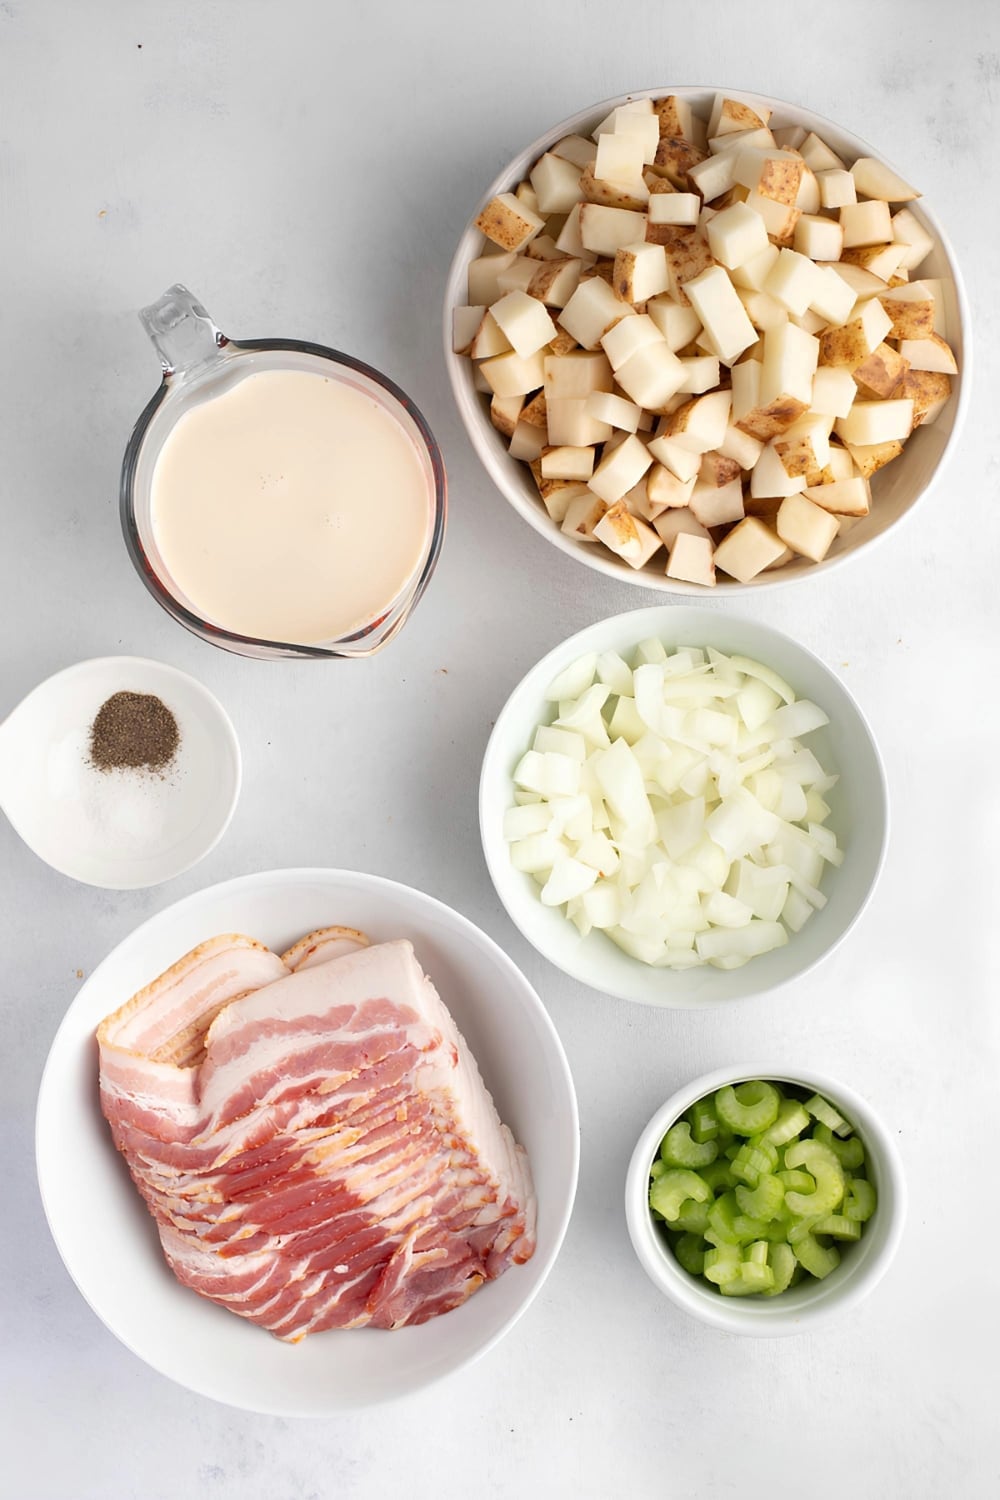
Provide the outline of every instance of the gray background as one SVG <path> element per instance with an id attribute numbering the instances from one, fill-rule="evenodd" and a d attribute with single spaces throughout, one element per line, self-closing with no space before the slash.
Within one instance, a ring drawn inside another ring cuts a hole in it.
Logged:
<path id="1" fill-rule="evenodd" d="M 245 791 L 228 837 L 198 869 L 158 890 L 117 896 L 76 886 L 40 865 L 0 819 L 4 1084 L 0 1098 L 4 1152 L 0 1490 L 9 1500 L 434 1496 L 772 1496 L 788 1484 L 816 1500 L 995 1495 L 1000 1474 L 993 1441 L 996 1311 L 997 884 L 996 512 L 997 170 L 1000 21 L 986 0 L 941 6 L 620 3 L 401 3 L 5 0 L 0 5 L 0 506 L 0 713 L 49 672 L 87 656 L 130 651 L 174 662 L 210 685 L 230 710 L 245 749 Z M 719 84 L 795 99 L 857 131 L 919 183 L 950 229 L 974 308 L 978 377 L 964 442 L 943 483 L 899 533 L 835 576 L 746 603 L 744 612 L 792 632 L 839 670 L 869 716 L 887 759 L 895 821 L 887 867 L 870 909 L 841 951 L 799 987 L 722 1013 L 654 1013 L 605 1000 L 560 976 L 518 938 L 491 891 L 478 844 L 475 803 L 479 760 L 496 710 L 529 664 L 573 629 L 652 597 L 602 579 L 548 548 L 491 489 L 458 425 L 439 353 L 439 306 L 451 250 L 481 190 L 511 155 L 559 117 L 619 91 L 668 83 Z M 72 1286 L 47 1235 L 34 1180 L 31 1117 L 45 1050 L 83 975 L 144 917 L 200 886 L 255 869 L 315 862 L 390 874 L 455 905 L 500 941 L 539 989 L 564 1038 L 579 1090 L 584 1150 L 577 1208 L 560 1261 L 531 1311 L 487 1360 L 423 1397 L 366 1415 L 302 1424 L 244 1415 L 188 1394 L 143 1366 L 102 1328 Z M 134 312 L 176 278 L 187 282 L 232 335 L 305 337 L 341 347 L 385 369 L 416 397 L 443 445 L 451 476 L 451 529 L 432 589 L 398 642 L 369 664 L 251 664 L 199 644 L 160 612 L 130 569 L 117 528 L 116 476 L 129 428 L 158 378 Z M 692 1322 L 658 1297 L 632 1257 L 621 1210 L 622 1178 L 634 1139 L 658 1102 L 693 1074 L 759 1052 L 826 1070 L 865 1093 L 896 1128 L 911 1183 L 911 1221 L 894 1270 L 869 1301 L 822 1333 L 780 1342 L 739 1341 Z"/>

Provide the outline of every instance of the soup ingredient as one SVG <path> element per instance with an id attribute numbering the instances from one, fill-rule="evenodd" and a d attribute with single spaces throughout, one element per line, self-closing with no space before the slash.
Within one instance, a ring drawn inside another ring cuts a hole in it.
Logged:
<path id="1" fill-rule="evenodd" d="M 819 1094 L 807 1098 L 792 1084 L 753 1080 L 724 1087 L 697 1102 L 666 1134 L 650 1173 L 649 1204 L 655 1219 L 661 1224 L 679 1264 L 690 1274 L 708 1279 L 724 1296 L 776 1295 L 808 1276 L 823 1280 L 840 1263 L 839 1245 L 857 1241 L 877 1208 L 876 1188 L 866 1175 L 864 1146 L 842 1114 Z M 694 1166 L 688 1152 L 684 1170 L 677 1170 L 678 1145 L 702 1137 L 701 1166 Z"/>
<path id="2" fill-rule="evenodd" d="M 154 536 L 168 574 L 198 614 L 229 631 L 266 641 L 313 644 L 339 639 L 371 623 L 390 608 L 416 573 L 427 548 L 432 518 L 430 474 L 423 455 L 388 407 L 348 379 L 291 369 L 259 371 L 186 411 L 169 433 L 155 462 L 151 484 L 151 513 Z"/>
<path id="3" fill-rule="evenodd" d="M 458 1306 L 482 1285 L 534 1253 L 535 1199 L 526 1155 L 500 1121 L 468 1047 L 406 941 L 369 944 L 366 935 L 340 927 L 310 934 L 281 958 L 246 936 L 221 936 L 201 945 L 105 1020 L 99 1028 L 101 1102 L 115 1141 L 158 1226 L 165 1257 L 180 1282 L 288 1342 L 331 1327 L 397 1328 L 418 1323 Z"/>
<path id="4" fill-rule="evenodd" d="M 640 642 L 629 662 L 615 652 L 589 654 L 565 668 L 547 690 L 553 722 L 541 724 L 513 773 L 515 802 L 503 819 L 513 865 L 539 883 L 542 904 L 563 907 L 582 937 L 599 930 L 632 957 L 653 966 L 683 969 L 706 963 L 728 970 L 785 944 L 827 900 L 820 888 L 825 866 L 843 861 L 824 795 L 838 781 L 800 740 L 828 722 L 827 715 L 765 665 L 711 648 L 682 647 L 669 654 L 660 641 Z M 776 1117 L 777 1103 L 764 1088 L 755 1128 L 764 1131 Z M 730 1103 L 734 1120 L 746 1117 L 746 1107 Z"/>
<path id="5" fill-rule="evenodd" d="M 90 729 L 89 751 L 91 763 L 99 770 L 128 769 L 165 770 L 175 758 L 180 739 L 177 722 L 171 710 L 155 695 L 121 690 L 111 695 L 98 710 Z"/>
<path id="6" fill-rule="evenodd" d="M 934 422 L 949 399 L 958 363 L 947 338 L 951 282 L 911 279 L 934 249 L 934 239 L 909 205 L 919 194 L 879 161 L 862 157 L 850 167 L 815 134 L 778 124 L 769 111 L 718 94 L 707 120 L 676 96 L 635 99 L 617 108 L 586 138 L 575 135 L 551 147 L 514 191 L 496 197 L 476 222 L 487 242 L 468 268 L 469 307 L 456 308 L 454 350 L 476 362 L 476 387 L 491 397 L 491 418 L 516 458 L 526 462 L 551 521 L 577 541 L 604 547 L 635 569 L 652 568 L 682 582 L 714 587 L 718 571 L 743 584 L 794 560 L 820 562 L 878 498 L 878 470 L 897 458 L 915 429 Z M 550 456 L 569 447 L 575 456 L 572 472 Z"/>

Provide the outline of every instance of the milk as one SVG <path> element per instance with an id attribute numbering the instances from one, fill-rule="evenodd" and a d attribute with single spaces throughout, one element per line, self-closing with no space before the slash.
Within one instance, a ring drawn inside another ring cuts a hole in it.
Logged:
<path id="1" fill-rule="evenodd" d="M 432 486 L 423 457 L 397 419 L 377 400 L 343 380 L 305 371 L 277 369 L 248 374 L 234 386 L 188 410 L 170 430 L 155 461 L 151 483 L 151 519 L 156 544 L 169 575 L 197 614 L 228 631 L 276 642 L 319 644 L 350 635 L 384 614 L 414 576 L 425 555 L 432 519 Z"/>

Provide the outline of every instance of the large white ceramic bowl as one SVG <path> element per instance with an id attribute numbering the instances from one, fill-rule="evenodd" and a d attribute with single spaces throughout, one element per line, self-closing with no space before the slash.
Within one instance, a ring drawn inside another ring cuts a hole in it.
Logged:
<path id="1" fill-rule="evenodd" d="M 567 974 L 609 995 L 663 1007 L 697 1007 L 736 1000 L 767 991 L 804 975 L 842 940 L 861 914 L 882 867 L 888 832 L 888 802 L 884 771 L 872 734 L 858 706 L 834 673 L 812 653 L 775 629 L 722 611 L 685 605 L 662 605 L 615 616 L 584 629 L 550 651 L 517 685 L 498 717 L 484 756 L 480 788 L 480 823 L 484 852 L 493 883 L 512 920 L 537 950 Z M 672 648 L 687 644 L 745 654 L 774 668 L 801 696 L 817 702 L 829 715 L 830 723 L 807 738 L 823 767 L 841 778 L 825 797 L 831 808 L 829 823 L 846 855 L 841 868 L 828 870 L 823 888 L 829 900 L 786 945 L 728 972 L 708 965 L 677 972 L 647 966 L 628 956 L 597 929 L 584 939 L 560 909 L 542 906 L 536 881 L 513 867 L 502 832 L 503 813 L 513 804 L 512 771 L 530 745 L 536 725 L 553 720 L 557 707 L 545 700 L 546 688 L 559 672 L 585 653 L 613 649 L 628 655 L 641 640 L 653 636 Z"/>
<path id="2" fill-rule="evenodd" d="M 472 225 L 482 208 L 497 193 L 513 190 L 543 153 L 567 134 L 589 134 L 611 109 L 631 99 L 675 94 L 708 115 L 716 89 L 666 85 L 604 100 L 558 123 L 519 153 L 495 178 L 471 213 L 451 266 L 444 299 L 444 341 L 446 365 L 459 412 L 471 441 L 490 478 L 518 513 L 553 546 L 603 574 L 639 587 L 677 595 L 704 595 L 702 586 L 666 578 L 662 550 L 639 572 L 599 545 L 567 537 L 548 517 L 527 466 L 509 457 L 505 440 L 491 424 L 487 399 L 474 389 L 472 360 L 452 352 L 452 323 L 454 307 L 466 304 L 468 262 L 483 252 L 484 238 Z M 872 545 L 908 514 L 941 474 L 945 459 L 958 440 L 971 385 L 970 317 L 960 271 L 944 229 L 923 197 L 908 205 L 935 240 L 935 247 L 920 269 L 920 276 L 947 279 L 951 285 L 946 303 L 949 337 L 959 364 L 952 399 L 933 426 L 917 429 L 898 459 L 874 476 L 872 513 L 836 540 L 823 563 L 794 560 L 743 585 L 720 574 L 715 592 L 729 594 L 775 587 L 822 575 Z M 799 125 L 816 133 L 850 164 L 860 156 L 882 157 L 878 149 L 831 121 L 791 103 L 741 90 L 726 90 L 733 97 L 772 109 L 771 127 Z M 899 174 L 920 186 L 919 163 Z"/>
<path id="3" fill-rule="evenodd" d="M 773 1072 L 766 1064 L 723 1068 L 694 1080 L 665 1102 L 643 1130 L 630 1162 L 626 1180 L 625 1205 L 628 1230 L 638 1259 L 654 1284 L 689 1314 L 730 1333 L 769 1337 L 808 1332 L 823 1320 L 848 1310 L 874 1289 L 894 1257 L 903 1232 L 906 1213 L 906 1186 L 900 1159 L 892 1134 L 869 1103 L 843 1084 L 809 1068 Z M 693 1103 L 723 1086 L 751 1079 L 763 1079 L 794 1084 L 827 1097 L 854 1127 L 866 1150 L 866 1171 L 878 1194 L 877 1207 L 858 1242 L 842 1247 L 842 1263 L 821 1282 L 810 1277 L 776 1297 L 725 1298 L 703 1279 L 691 1275 L 681 1267 L 650 1213 L 648 1199 L 650 1169 L 666 1131 Z"/>
<path id="4" fill-rule="evenodd" d="M 41 1084 L 36 1123 L 37 1170 L 44 1207 L 59 1252 L 81 1292 L 112 1333 L 152 1367 L 194 1391 L 247 1410 L 286 1416 L 326 1416 L 419 1391 L 482 1355 L 505 1334 L 534 1299 L 557 1256 L 571 1213 L 578 1171 L 578 1117 L 572 1080 L 560 1040 L 536 993 L 499 947 L 462 916 L 428 896 L 380 877 L 344 871 L 307 869 L 256 874 L 215 886 L 173 905 L 137 929 L 106 958 L 81 989 L 54 1040 Z M 198 942 L 220 932 L 243 931 L 280 950 L 300 935 L 329 923 L 361 928 L 377 939 L 406 937 L 466 1037 L 502 1118 L 529 1152 L 538 1200 L 538 1243 L 533 1259 L 481 1288 L 465 1305 L 418 1327 L 388 1332 L 367 1329 L 321 1333 L 292 1347 L 180 1286 L 165 1264 L 155 1226 L 117 1154 L 99 1108 L 96 1027 L 102 1018 Z"/>

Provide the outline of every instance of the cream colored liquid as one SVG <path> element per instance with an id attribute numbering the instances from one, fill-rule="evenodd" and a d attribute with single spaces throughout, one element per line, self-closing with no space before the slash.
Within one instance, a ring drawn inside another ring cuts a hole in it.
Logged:
<path id="1" fill-rule="evenodd" d="M 413 577 L 424 553 L 431 522 L 430 483 L 418 450 L 395 418 L 370 396 L 336 379 L 292 369 L 251 373 L 230 390 L 191 409 L 177 421 L 156 459 L 151 482 L 151 517 L 155 539 L 167 571 L 200 615 L 232 632 L 280 642 L 312 644 L 344 637 L 382 615 Z"/>

